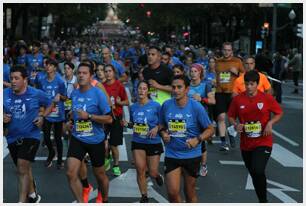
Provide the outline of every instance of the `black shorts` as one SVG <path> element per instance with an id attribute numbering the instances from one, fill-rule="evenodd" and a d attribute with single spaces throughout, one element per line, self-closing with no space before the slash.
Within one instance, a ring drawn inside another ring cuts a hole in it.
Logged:
<path id="1" fill-rule="evenodd" d="M 146 152 L 146 156 L 150 156 L 159 155 L 163 153 L 164 152 L 162 143 L 154 144 L 147 144 L 139 143 L 132 141 L 131 148 L 132 152 L 134 150 L 144 150 Z"/>
<path id="2" fill-rule="evenodd" d="M 22 159 L 34 162 L 36 154 L 38 150 L 40 142 L 39 140 L 31 138 L 24 138 L 24 139 L 16 141 L 8 145 L 8 148 L 11 156 L 15 165 L 17 166 L 17 159 Z"/>
<path id="3" fill-rule="evenodd" d="M 109 143 L 111 146 L 115 146 L 122 145 L 123 143 L 123 126 L 121 124 L 122 117 L 116 117 L 111 125 L 105 125 L 106 132 L 107 136 L 108 134 L 110 135 L 109 139 Z"/>
<path id="4" fill-rule="evenodd" d="M 74 137 L 72 135 L 69 146 L 67 156 L 67 158 L 72 157 L 73 157 L 80 160 L 81 161 L 83 160 L 86 153 L 88 153 L 93 167 L 100 167 L 104 165 L 105 157 L 105 141 L 103 141 L 97 144 L 89 144 L 82 142 Z"/>
<path id="5" fill-rule="evenodd" d="M 216 102 L 216 106 L 215 104 L 216 108 L 215 107 L 216 111 L 216 116 L 220 115 L 222 113 L 227 113 L 229 107 L 232 99 L 232 94 L 230 93 L 216 93 L 215 96 Z"/>
<path id="6" fill-rule="evenodd" d="M 179 167 L 181 167 L 185 169 L 189 175 L 195 178 L 196 178 L 199 176 L 199 172 L 201 161 L 201 156 L 199 157 L 187 159 L 177 159 L 165 157 L 165 163 L 164 161 L 165 169 L 165 174 L 166 174 Z"/>
<path id="7" fill-rule="evenodd" d="M 206 150 L 206 142 L 204 141 L 202 141 L 201 146 L 201 151 L 203 154 Z"/>

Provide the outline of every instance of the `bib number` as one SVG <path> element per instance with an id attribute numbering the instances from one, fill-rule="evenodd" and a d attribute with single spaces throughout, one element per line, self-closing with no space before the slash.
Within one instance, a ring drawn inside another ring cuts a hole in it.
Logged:
<path id="1" fill-rule="evenodd" d="M 221 72 L 220 75 L 220 83 L 229 83 L 231 78 L 231 73 L 229 72 Z"/>
<path id="2" fill-rule="evenodd" d="M 136 123 L 133 125 L 133 129 L 134 133 L 139 134 L 141 136 L 146 136 L 148 134 L 149 130 L 149 128 L 147 124 L 142 124 Z"/>
<path id="3" fill-rule="evenodd" d="M 157 89 L 152 87 L 149 89 L 150 98 L 151 97 L 153 99 L 157 99 L 158 98 Z"/>
<path id="4" fill-rule="evenodd" d="M 76 121 L 76 132 L 87 133 L 91 133 L 93 129 L 92 122 L 90 121 Z"/>
<path id="5" fill-rule="evenodd" d="M 71 110 L 72 104 L 72 100 L 70 99 L 68 99 L 64 102 L 65 110 Z"/>
<path id="6" fill-rule="evenodd" d="M 186 121 L 184 120 L 170 120 L 168 123 L 168 129 L 170 132 L 172 136 L 177 137 L 186 137 L 186 130 L 187 132 Z"/>
<path id="7" fill-rule="evenodd" d="M 258 121 L 256 122 L 249 122 L 245 123 L 244 128 L 245 132 L 247 136 L 247 137 L 252 138 L 256 138 L 261 136 L 262 131 L 262 127 L 260 122 Z"/>

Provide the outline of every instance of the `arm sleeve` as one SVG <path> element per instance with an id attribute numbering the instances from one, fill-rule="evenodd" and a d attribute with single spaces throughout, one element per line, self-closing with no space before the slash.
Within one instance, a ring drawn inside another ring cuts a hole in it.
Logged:
<path id="1" fill-rule="evenodd" d="M 236 78 L 233 84 L 233 93 L 239 93 L 239 89 L 238 88 L 239 80 L 238 82 L 239 78 L 238 76 L 237 80 Z"/>
<path id="2" fill-rule="evenodd" d="M 104 115 L 110 112 L 111 112 L 110 106 L 109 105 L 107 101 L 107 99 L 105 95 L 102 91 L 98 90 L 97 89 L 98 93 L 97 91 L 98 97 L 97 96 L 98 101 L 98 105 L 99 109 L 102 113 Z"/>
<path id="3" fill-rule="evenodd" d="M 262 81 L 264 89 L 267 90 L 271 88 L 271 85 L 266 76 L 263 75 L 263 79 L 262 77 L 263 83 Z"/>

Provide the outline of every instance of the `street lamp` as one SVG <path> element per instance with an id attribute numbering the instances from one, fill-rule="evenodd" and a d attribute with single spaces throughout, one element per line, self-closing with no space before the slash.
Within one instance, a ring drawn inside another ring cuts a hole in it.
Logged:
<path id="1" fill-rule="evenodd" d="M 277 5 L 275 2 L 273 5 L 273 16 L 272 33 L 272 40 L 271 49 L 273 54 L 275 51 L 276 45 L 277 31 L 283 30 L 285 28 L 289 25 L 292 25 L 293 23 L 293 21 L 296 17 L 296 15 L 293 9 L 288 13 L 288 16 L 290 20 L 290 22 L 289 22 L 284 25 L 280 27 L 277 27 Z"/>

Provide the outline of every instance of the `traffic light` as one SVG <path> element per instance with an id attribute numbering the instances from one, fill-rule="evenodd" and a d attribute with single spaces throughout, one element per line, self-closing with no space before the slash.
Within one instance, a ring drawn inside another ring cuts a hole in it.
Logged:
<path id="1" fill-rule="evenodd" d="M 261 38 L 263 39 L 267 36 L 269 36 L 269 23 L 268 22 L 264 22 L 264 23 L 261 30 Z"/>
<path id="2" fill-rule="evenodd" d="M 303 24 L 297 24 L 297 31 L 296 35 L 301 38 L 303 38 Z"/>

